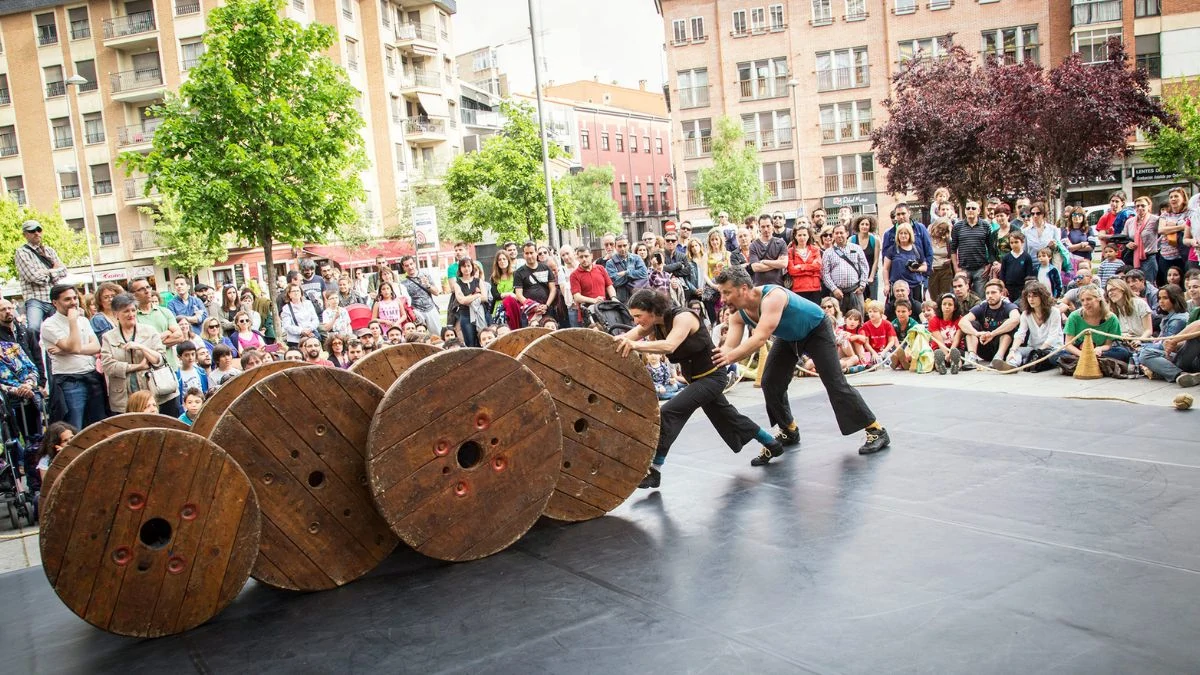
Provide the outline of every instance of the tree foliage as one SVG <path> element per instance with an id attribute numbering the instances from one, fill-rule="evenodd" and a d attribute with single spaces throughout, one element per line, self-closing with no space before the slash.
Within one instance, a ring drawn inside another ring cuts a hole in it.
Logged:
<path id="1" fill-rule="evenodd" d="M 120 157 L 125 166 L 149 174 L 148 187 L 172 197 L 180 212 L 180 227 L 196 236 L 219 242 L 228 233 L 263 247 L 269 277 L 273 277 L 272 247 L 277 240 L 295 245 L 324 239 L 327 234 L 359 219 L 358 205 L 365 195 L 358 173 L 367 166 L 360 129 L 364 124 L 354 105 L 357 92 L 342 69 L 323 54 L 335 45 L 335 29 L 317 22 L 306 27 L 282 16 L 284 0 L 233 0 L 209 13 L 205 52 L 179 91 L 154 112 L 163 120 L 155 135 L 153 150 L 146 156 L 128 152 Z"/>
<path id="2" fill-rule="evenodd" d="M 486 232 L 492 232 L 498 240 L 544 240 L 547 209 L 542 163 L 541 142 L 533 108 L 525 103 L 503 102 L 500 108 L 506 122 L 498 134 L 486 140 L 479 151 L 455 157 L 446 173 L 445 188 L 450 200 L 448 231 L 454 238 L 470 242 L 482 241 Z M 560 178 L 552 180 L 557 225 L 562 229 L 572 229 L 575 224 L 571 200 Z M 552 142 L 549 146 L 549 159 L 565 157 L 566 152 Z"/>
<path id="3" fill-rule="evenodd" d="M 28 206 L 21 206 L 13 198 L 0 198 L 0 277 L 8 279 L 17 279 L 17 273 L 14 260 L 15 250 L 26 243 L 21 226 L 24 221 L 32 219 L 41 223 L 43 230 L 43 242 L 54 249 L 65 265 L 69 266 L 87 263 L 88 246 L 84 233 L 75 231 L 65 224 L 57 209 L 51 213 L 42 212 Z"/>
<path id="4" fill-rule="evenodd" d="M 709 209 L 714 219 L 719 212 L 726 211 L 737 221 L 747 215 L 757 214 L 768 201 L 768 194 L 760 176 L 760 164 L 756 147 L 745 143 L 742 125 L 731 117 L 726 116 L 717 119 L 712 140 L 713 166 L 699 170 L 695 187 L 701 200 Z"/>
<path id="5" fill-rule="evenodd" d="M 182 215 L 173 198 L 166 196 L 153 206 L 142 206 L 137 209 L 152 220 L 156 244 L 163 253 L 155 258 L 156 264 L 177 270 L 185 276 L 192 277 L 200 270 L 227 259 L 228 249 L 224 239 L 197 235 L 193 230 L 182 223 Z"/>
<path id="6" fill-rule="evenodd" d="M 396 224 L 383 233 L 386 238 L 394 240 L 412 240 L 414 236 L 414 228 L 411 210 L 416 207 L 427 206 L 435 206 L 439 237 L 444 240 L 455 240 L 453 236 L 455 229 L 450 226 L 450 216 L 451 204 L 449 196 L 443 185 L 436 183 L 418 183 L 411 186 L 398 201 L 396 215 Z"/>
<path id="7" fill-rule="evenodd" d="M 1193 183 L 1200 183 L 1200 96 L 1196 93 L 1200 88 L 1200 79 L 1189 86 L 1179 86 L 1178 91 L 1165 99 L 1165 107 L 1177 120 L 1177 126 L 1157 122 L 1149 129 L 1148 138 L 1150 145 L 1142 153 L 1143 157 L 1164 171 L 1178 173 Z"/>
<path id="8" fill-rule="evenodd" d="M 612 196 L 612 187 L 614 179 L 614 172 L 612 166 L 595 166 L 563 178 L 567 193 L 571 198 L 575 212 L 575 221 L 582 227 L 588 227 L 593 236 L 599 237 L 608 234 L 618 234 L 622 229 L 622 220 L 617 203 Z"/>
<path id="9" fill-rule="evenodd" d="M 1108 60 L 1088 65 L 1075 53 L 1049 71 L 1034 63 L 1005 64 L 992 60 L 982 64 L 959 45 L 950 46 L 946 58 L 935 61 L 922 57 L 904 62 L 893 79 L 895 95 L 884 101 L 889 120 L 871 134 L 879 163 L 888 169 L 888 190 L 892 193 L 914 191 L 924 200 L 930 198 L 937 186 L 947 186 L 959 199 L 1004 193 L 1049 197 L 1070 178 L 1107 173 L 1112 159 L 1130 153 L 1129 138 L 1135 129 L 1156 123 L 1173 124 L 1169 115 L 1151 97 L 1145 72 L 1130 67 L 1125 49 L 1117 39 L 1108 43 Z"/>

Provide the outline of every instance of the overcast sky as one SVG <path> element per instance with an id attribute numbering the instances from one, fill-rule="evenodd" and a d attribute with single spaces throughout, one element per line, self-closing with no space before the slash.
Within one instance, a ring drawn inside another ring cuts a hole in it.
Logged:
<path id="1" fill-rule="evenodd" d="M 653 0 L 534 0 L 541 24 L 543 57 L 546 63 L 542 78 L 560 83 L 599 76 L 604 83 L 614 80 L 624 86 L 637 87 L 639 80 L 648 80 L 649 89 L 661 90 L 663 62 L 662 49 L 663 33 L 662 20 L 655 10 Z M 462 53 L 484 46 L 511 43 L 500 50 L 501 68 L 508 73 L 512 90 L 516 92 L 533 92 L 532 52 L 528 38 L 528 0 L 459 0 L 454 22 L 455 52 Z"/>

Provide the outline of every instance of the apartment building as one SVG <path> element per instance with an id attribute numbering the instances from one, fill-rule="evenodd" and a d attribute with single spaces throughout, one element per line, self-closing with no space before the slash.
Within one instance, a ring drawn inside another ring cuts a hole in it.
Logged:
<path id="1" fill-rule="evenodd" d="M 171 271 L 156 269 L 153 258 L 160 253 L 149 218 L 137 209 L 154 203 L 156 196 L 143 194 L 147 177 L 127 174 L 115 162 L 121 151 L 149 151 L 158 122 L 149 111 L 167 92 L 178 88 L 202 54 L 207 13 L 220 3 L 215 0 L 14 0 L 0 4 L 0 176 L 7 196 L 49 212 L 56 206 L 73 229 L 89 231 L 98 245 L 94 254 L 98 280 L 118 280 L 145 275 L 164 280 Z M 450 17 L 456 11 L 455 0 L 287 0 L 285 14 L 304 24 L 319 22 L 337 27 L 337 42 L 327 55 L 343 66 L 362 95 L 358 106 L 367 124 L 362 131 L 371 165 L 362 175 L 368 195 L 362 206 L 362 217 L 378 235 L 395 221 L 397 200 L 415 181 L 438 180 L 461 145 Z M 232 251 L 229 260 L 201 275 L 203 280 L 238 283 L 264 273 L 261 251 Z M 283 247 L 276 252 L 279 271 L 304 252 Z M 76 74 L 87 82 L 73 87 L 67 81 Z"/>
<path id="2" fill-rule="evenodd" d="M 509 96 L 510 92 L 507 74 L 502 70 L 499 60 L 499 48 L 491 46 L 485 46 L 457 56 L 457 67 L 460 79 L 478 89 L 503 99 Z"/>

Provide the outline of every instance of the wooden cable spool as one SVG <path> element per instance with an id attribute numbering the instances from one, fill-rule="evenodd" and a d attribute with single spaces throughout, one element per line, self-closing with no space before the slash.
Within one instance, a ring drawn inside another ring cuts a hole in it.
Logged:
<path id="1" fill-rule="evenodd" d="M 423 555 L 450 561 L 472 560 L 501 551 L 525 533 L 537 521 L 554 489 L 561 457 L 561 436 L 553 400 L 535 375 L 511 357 L 495 351 L 468 348 L 437 353 L 412 366 L 391 386 L 378 408 L 369 435 L 367 466 L 373 499 L 395 534 Z"/>
<path id="2" fill-rule="evenodd" d="M 495 341 L 490 344 L 487 348 L 515 358 L 530 344 L 537 339 L 552 332 L 549 328 L 535 326 L 515 330 L 498 337 Z"/>
<path id="3" fill-rule="evenodd" d="M 221 416 L 237 397 L 259 381 L 280 371 L 304 365 L 303 363 L 291 361 L 276 361 L 264 363 L 254 368 L 244 371 L 224 384 L 207 399 L 193 423 L 191 431 L 202 436 L 209 437 Z"/>
<path id="4" fill-rule="evenodd" d="M 389 346 L 370 352 L 350 366 L 349 371 L 364 377 L 386 391 L 399 376 L 414 364 L 427 356 L 441 351 L 441 347 L 423 343 L 406 343 Z"/>
<path id="5" fill-rule="evenodd" d="M 225 451 L 203 437 L 179 430 L 143 428 L 125 431 L 94 444 L 64 469 L 55 488 L 42 500 L 40 546 L 44 572 L 60 599 L 80 617 L 102 630 L 127 636 L 157 637 L 181 632 L 206 622 L 234 599 L 247 581 L 259 547 L 260 513 L 256 496 L 245 473 Z"/>
<path id="6" fill-rule="evenodd" d="M 1074 374 L 1074 379 L 1089 380 L 1098 379 L 1103 376 L 1095 350 L 1094 342 L 1091 333 L 1086 333 L 1083 338 L 1083 341 Z"/>
<path id="7" fill-rule="evenodd" d="M 652 381 L 646 368 L 636 356 L 621 357 L 615 352 L 612 337 L 587 329 L 562 329 L 540 338 L 529 345 L 517 359 L 542 380 L 557 406 L 563 438 L 563 459 L 557 487 L 544 513 L 557 520 L 578 521 L 599 517 L 620 505 L 636 488 L 646 474 L 657 445 L 660 427 L 659 407 Z"/>
<path id="8" fill-rule="evenodd" d="M 188 426 L 178 419 L 159 414 L 149 413 L 125 413 L 110 417 L 90 425 L 72 437 L 71 441 L 66 444 L 53 459 L 42 482 L 42 493 L 47 494 L 63 470 L 83 452 L 97 443 L 123 431 L 142 428 L 163 428 L 188 431 Z"/>
<path id="9" fill-rule="evenodd" d="M 369 498 L 364 460 L 367 435 L 372 416 L 384 392 L 364 378 L 344 370 L 325 366 L 303 366 L 280 371 L 252 385 L 227 408 L 210 435 L 213 441 L 228 451 L 241 465 L 255 486 L 263 514 L 263 529 L 258 558 L 252 573 L 255 579 L 275 587 L 296 590 L 320 590 L 341 586 L 369 572 L 393 551 L 398 542 Z"/>

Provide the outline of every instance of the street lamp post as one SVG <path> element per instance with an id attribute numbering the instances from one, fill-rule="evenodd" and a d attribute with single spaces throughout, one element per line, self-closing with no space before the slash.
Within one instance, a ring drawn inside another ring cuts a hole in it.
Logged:
<path id="1" fill-rule="evenodd" d="M 548 221 L 547 225 L 549 242 L 551 249 L 557 251 L 559 247 L 559 235 L 556 223 L 555 211 L 549 162 L 548 143 L 545 127 L 545 117 L 541 81 L 541 61 L 537 37 L 539 33 L 535 16 L 533 0 L 528 0 L 528 8 L 530 23 L 530 30 L 534 64 L 535 87 L 538 110 L 539 133 L 541 140 L 542 159 L 547 205 L 547 211 Z"/>
<path id="2" fill-rule="evenodd" d="M 89 227 L 89 222 L 87 204 L 89 192 L 86 179 L 87 174 L 85 158 L 81 153 L 81 146 L 86 140 L 84 136 L 85 131 L 81 123 L 79 134 L 75 135 L 73 144 L 77 163 L 76 171 L 80 192 L 81 207 L 84 225 L 83 231 L 87 245 L 89 262 L 91 288 L 95 289 L 96 283 L 95 256 L 93 250 Z M 71 105 L 70 86 L 78 87 L 88 83 L 88 79 L 76 74 L 66 80 L 67 92 L 66 98 L 67 108 L 67 115 L 73 135 L 75 133 L 75 123 Z"/>
<path id="3" fill-rule="evenodd" d="M 798 125 L 799 107 L 796 94 L 799 83 L 797 79 L 790 79 L 787 84 L 790 90 L 793 105 L 792 124 L 792 132 L 795 136 L 794 143 L 796 160 L 795 167 L 796 196 L 799 203 L 796 214 L 798 220 L 800 216 L 807 215 L 803 195 L 801 175 L 800 136 L 798 132 Z"/>

